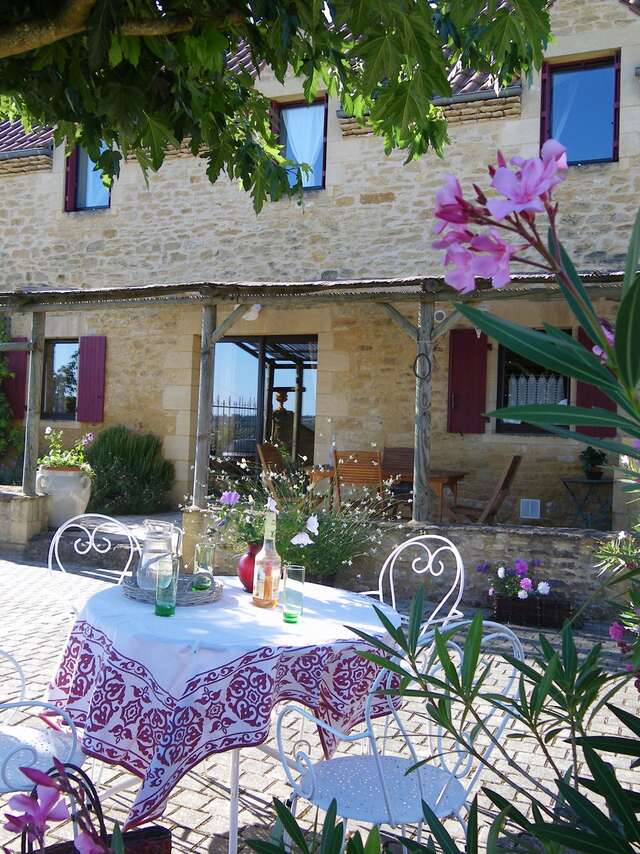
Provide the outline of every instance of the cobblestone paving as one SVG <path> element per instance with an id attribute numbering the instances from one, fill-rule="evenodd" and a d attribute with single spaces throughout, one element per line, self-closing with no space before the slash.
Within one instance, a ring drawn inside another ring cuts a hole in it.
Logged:
<path id="1" fill-rule="evenodd" d="M 13 561 L 0 560 L 0 649 L 12 654 L 23 664 L 28 680 L 28 697 L 41 698 L 62 649 L 68 628 L 63 607 L 54 597 L 54 582 L 43 568 Z M 229 755 L 221 754 L 211 758 L 184 777 L 173 791 L 161 823 L 172 828 L 175 852 L 225 852 L 227 847 Z M 241 841 L 253 837 L 268 837 L 275 821 L 271 805 L 273 797 L 287 798 L 288 787 L 279 763 L 257 750 L 242 751 L 240 829 Z M 551 781 L 554 775 L 542 755 L 525 741 L 512 741 L 508 750 L 537 782 Z M 72 578 L 74 591 L 80 601 L 112 582 L 108 572 L 93 572 Z M 123 821 L 132 800 L 131 790 L 123 790 L 104 802 L 107 819 Z M 86 767 L 92 777 L 100 779 L 100 791 L 127 779 L 127 775 L 113 768 L 89 762 Z M 0 659 L 1 700 L 10 700 L 17 692 L 17 684 L 10 674 L 10 667 Z M 522 806 L 526 800 L 492 775 L 485 774 L 482 781 Z M 408 729 L 424 737 L 425 720 L 409 711 L 405 717 Z M 637 704 L 637 694 L 631 684 L 615 701 L 635 711 Z M 617 720 L 607 713 L 600 716 L 599 730 L 615 733 L 620 731 Z M 584 630 L 579 638 L 581 651 L 589 650 L 601 632 Z M 568 748 L 564 743 L 551 747 L 551 754 L 561 767 L 568 757 Z M 0 827 L 0 846 L 8 845 L 11 851 L 19 851 L 19 844 Z M 518 629 L 518 633 L 529 653 L 534 632 Z M 308 808 L 300 812 L 301 821 L 310 826 L 315 818 L 315 812 Z M 636 780 L 633 772 L 623 770 L 620 778 L 629 784 Z M 61 828 L 51 835 L 51 840 L 69 838 Z M 4 814 L 7 797 L 0 796 L 0 814 Z M 461 829 L 454 823 L 449 830 L 457 836 Z M 615 655 L 614 645 L 606 641 L 607 651 Z M 508 775 L 514 773 L 502 764 Z M 498 667 L 496 679 L 501 679 Z"/>

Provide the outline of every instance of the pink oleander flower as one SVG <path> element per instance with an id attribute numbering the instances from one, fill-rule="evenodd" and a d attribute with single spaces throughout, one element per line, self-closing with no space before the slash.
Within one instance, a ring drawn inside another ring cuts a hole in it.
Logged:
<path id="1" fill-rule="evenodd" d="M 529 569 L 529 565 L 526 560 L 521 558 L 517 558 L 514 562 L 514 568 L 516 572 L 519 576 L 524 576 L 528 573 Z"/>
<path id="2" fill-rule="evenodd" d="M 492 185 L 505 199 L 491 198 L 486 204 L 490 212 L 497 220 L 501 220 L 510 214 L 527 212 L 536 213 L 544 211 L 544 198 L 565 176 L 559 175 L 558 171 L 567 169 L 566 150 L 557 140 L 548 140 L 542 148 L 541 156 L 527 159 L 515 157 L 510 161 L 515 171 L 507 167 L 502 156 L 498 158 L 498 168 L 493 171 Z"/>
<path id="3" fill-rule="evenodd" d="M 520 580 L 520 588 L 530 593 L 533 589 L 533 583 L 531 579 L 527 577 L 525 577 Z"/>
<path id="4" fill-rule="evenodd" d="M 457 226 L 453 226 L 440 238 L 432 243 L 432 247 L 436 249 L 447 249 L 454 244 L 461 245 L 468 244 L 474 238 L 474 234 L 466 228 Z"/>
<path id="5" fill-rule="evenodd" d="M 608 633 L 610 638 L 615 641 L 620 641 L 623 639 L 625 632 L 624 628 L 620 622 L 616 620 L 609 627 Z"/>
<path id="6" fill-rule="evenodd" d="M 15 833 L 26 831 L 28 837 L 31 842 L 37 841 L 42 843 L 49 822 L 67 820 L 70 816 L 66 804 L 60 800 L 58 791 L 54 788 L 41 785 L 36 786 L 37 799 L 33 799 L 29 796 L 24 794 L 15 795 L 8 802 L 9 808 L 17 814 L 7 812 L 4 816 L 7 820 L 4 826 L 6 830 Z"/>
<path id="7" fill-rule="evenodd" d="M 497 288 L 504 287 L 511 279 L 509 266 L 511 257 L 517 250 L 502 239 L 496 229 L 490 229 L 490 233 L 474 236 L 470 243 L 471 249 L 484 254 L 477 255 L 474 264 L 474 272 L 479 276 L 492 279 L 492 287 Z"/>
<path id="8" fill-rule="evenodd" d="M 448 175 L 444 184 L 436 194 L 436 201 L 435 216 L 438 221 L 433 229 L 439 234 L 449 223 L 458 224 L 464 224 L 469 222 L 469 215 L 465 205 L 460 184 L 457 178 L 453 175 Z"/>
<path id="9" fill-rule="evenodd" d="M 462 293 L 466 293 L 474 290 L 475 286 L 474 259 L 474 254 L 469 250 L 455 244 L 448 249 L 445 260 L 445 265 L 448 267 L 453 266 L 445 271 L 445 282 L 458 291 Z"/>
<path id="10" fill-rule="evenodd" d="M 74 848 L 81 854 L 105 854 L 111 850 L 102 840 L 97 837 L 94 837 L 85 831 L 81 831 L 74 839 Z"/>
<path id="11" fill-rule="evenodd" d="M 608 346 L 612 348 L 615 346 L 615 332 L 610 322 L 605 318 L 599 318 L 599 323 Z M 602 364 L 606 364 L 608 361 L 608 356 L 605 350 L 598 345 L 592 346 L 592 351 L 600 360 Z"/>

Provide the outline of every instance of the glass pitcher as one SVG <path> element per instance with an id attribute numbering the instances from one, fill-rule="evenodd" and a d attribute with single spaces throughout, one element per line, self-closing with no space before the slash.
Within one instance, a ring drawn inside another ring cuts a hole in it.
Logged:
<path id="1" fill-rule="evenodd" d="M 162 575 L 171 574 L 173 565 L 174 556 L 179 555 L 183 533 L 180 528 L 169 522 L 148 519 L 144 521 L 145 533 L 141 556 L 137 571 L 137 582 L 140 589 L 156 591 L 158 574 Z"/>

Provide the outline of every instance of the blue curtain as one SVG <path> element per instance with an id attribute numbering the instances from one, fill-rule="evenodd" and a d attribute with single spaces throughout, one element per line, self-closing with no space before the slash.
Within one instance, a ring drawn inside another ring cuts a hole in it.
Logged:
<path id="1" fill-rule="evenodd" d="M 283 108 L 281 112 L 281 121 L 284 127 L 285 135 L 285 156 L 296 163 L 309 165 L 312 171 L 306 174 L 302 172 L 302 182 L 304 187 L 322 187 L 322 179 L 324 155 L 324 138 L 325 104 L 315 104 L 310 106 Z M 292 186 L 295 182 L 295 173 L 291 173 L 289 179 Z"/>
<path id="2" fill-rule="evenodd" d="M 81 147 L 78 158 L 77 191 L 77 209 L 109 207 L 109 189 L 102 184 L 101 172 L 95 169 L 95 164 Z"/>

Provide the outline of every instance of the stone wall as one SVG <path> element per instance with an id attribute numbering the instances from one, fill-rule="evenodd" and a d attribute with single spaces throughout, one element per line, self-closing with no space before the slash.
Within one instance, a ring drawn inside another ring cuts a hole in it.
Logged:
<path id="1" fill-rule="evenodd" d="M 21 548 L 32 538 L 47 529 L 46 495 L 25 496 L 18 487 L 0 486 L 0 546 L 4 547 Z"/>
<path id="2" fill-rule="evenodd" d="M 601 582 L 594 567 L 593 553 L 594 545 L 607 535 L 596 531 L 578 531 L 560 528 L 538 529 L 534 531 L 527 527 L 497 526 L 427 526 L 418 529 L 412 526 L 397 527 L 386 523 L 387 533 L 373 560 L 369 557 L 360 559 L 350 567 L 341 569 L 336 582 L 338 586 L 361 591 L 377 589 L 379 572 L 386 558 L 396 545 L 411 537 L 425 533 L 439 535 L 450 539 L 460 551 L 465 569 L 463 606 L 487 606 L 487 576 L 476 571 L 476 566 L 484 560 L 501 561 L 511 565 L 516 558 L 537 559 L 542 563 L 537 570 L 539 580 L 549 580 L 556 591 L 568 595 L 576 608 L 582 605 L 598 588 Z M 424 550 L 414 548 L 406 549 L 397 562 L 394 579 L 396 594 L 405 601 L 412 596 L 419 582 L 412 570 L 412 561 L 417 557 L 425 555 Z M 441 553 L 445 568 L 439 579 L 425 574 L 425 596 L 431 601 L 438 601 L 449 589 L 455 578 L 455 559 L 450 551 Z M 602 616 L 608 612 L 603 596 L 594 598 L 588 609 L 591 616 Z"/>

